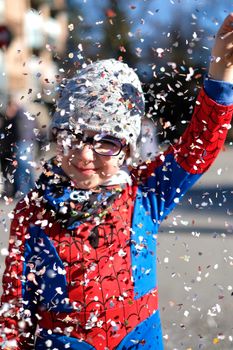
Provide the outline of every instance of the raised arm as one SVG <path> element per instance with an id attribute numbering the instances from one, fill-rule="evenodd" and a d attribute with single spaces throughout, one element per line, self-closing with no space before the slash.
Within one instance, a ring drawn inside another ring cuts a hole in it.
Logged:
<path id="1" fill-rule="evenodd" d="M 197 101 L 195 112 L 190 125 L 181 139 L 179 144 L 175 146 L 176 158 L 179 164 L 191 173 L 201 173 L 206 171 L 216 157 L 222 146 L 226 137 L 227 131 L 230 127 L 230 123 L 232 115 L 233 93 L 233 12 L 227 16 L 217 32 L 213 48 L 208 77 L 205 81 L 204 86 L 204 91 L 201 92 Z"/>
<path id="2" fill-rule="evenodd" d="M 210 65 L 209 72 L 210 77 L 206 78 L 204 83 L 204 87 L 200 92 L 196 102 L 195 110 L 189 125 L 177 144 L 172 146 L 155 161 L 145 166 L 145 163 L 137 173 L 145 184 L 147 188 L 151 189 L 156 195 L 156 201 L 153 205 L 158 214 L 159 222 L 170 212 L 180 199 L 186 192 L 210 166 L 216 158 L 224 143 L 232 116 L 233 110 L 233 76 L 233 15 L 231 14 L 226 18 L 218 32 L 213 49 L 213 56 L 217 55 L 220 58 L 213 60 Z M 214 80 L 221 79 L 222 81 Z"/>

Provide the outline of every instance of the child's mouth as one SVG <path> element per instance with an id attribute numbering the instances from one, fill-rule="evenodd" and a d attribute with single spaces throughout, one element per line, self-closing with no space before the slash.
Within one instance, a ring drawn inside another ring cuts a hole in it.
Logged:
<path id="1" fill-rule="evenodd" d="M 83 174 L 87 175 L 91 175 L 96 173 L 97 169 L 95 168 L 83 168 L 75 166 L 76 169 Z"/>

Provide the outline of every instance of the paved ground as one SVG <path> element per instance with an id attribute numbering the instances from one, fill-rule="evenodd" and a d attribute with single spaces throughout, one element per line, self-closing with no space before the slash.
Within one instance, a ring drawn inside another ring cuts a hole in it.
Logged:
<path id="1" fill-rule="evenodd" d="M 222 153 L 211 169 L 185 197 L 182 202 L 166 221 L 162 224 L 158 241 L 158 272 L 161 314 L 163 325 L 165 346 L 165 350 L 195 350 L 200 349 L 211 350 L 215 349 L 222 350 L 228 350 L 233 349 L 233 174 L 233 146 Z M 7 206 L 2 202 L 0 206 L 0 248 L 5 247 L 7 243 L 9 222 L 7 215 L 14 205 Z M 3 266 L 3 256 L 0 261 L 2 272 Z"/>
<path id="2" fill-rule="evenodd" d="M 184 198 L 181 204 L 162 225 L 159 236 L 158 257 L 158 272 L 161 314 L 165 340 L 165 349 L 174 350 L 215 349 L 228 350 L 233 349 L 233 148 L 229 148 L 221 154 L 213 166 L 194 188 Z"/>

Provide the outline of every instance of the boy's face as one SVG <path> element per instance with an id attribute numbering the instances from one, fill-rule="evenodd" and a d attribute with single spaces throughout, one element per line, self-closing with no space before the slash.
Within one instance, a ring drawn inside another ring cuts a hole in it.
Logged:
<path id="1" fill-rule="evenodd" d="M 128 152 L 128 148 L 124 140 L 120 140 L 106 135 L 101 135 L 91 131 L 85 131 L 82 135 L 73 135 L 71 138 L 64 134 L 61 136 L 58 135 L 58 153 L 61 158 L 61 166 L 64 171 L 72 180 L 78 188 L 85 189 L 90 189 L 103 184 L 114 175 L 118 172 L 126 157 Z"/>

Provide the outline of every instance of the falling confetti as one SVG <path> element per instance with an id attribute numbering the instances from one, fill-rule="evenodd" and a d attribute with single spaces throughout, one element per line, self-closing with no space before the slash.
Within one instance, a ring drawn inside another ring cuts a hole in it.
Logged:
<path id="1" fill-rule="evenodd" d="M 126 341 L 125 348 L 134 346 L 150 347 L 153 336 L 153 347 L 162 348 L 162 338 L 167 346 L 177 334 L 179 339 L 173 347 L 189 350 L 210 346 L 233 342 L 232 334 L 220 332 L 219 320 L 225 312 L 223 303 L 233 294 L 232 286 L 221 283 L 217 277 L 223 267 L 233 267 L 233 258 L 229 248 L 222 252 L 222 243 L 232 231 L 231 217 L 233 212 L 229 204 L 229 191 L 207 190 L 201 194 L 196 186 L 186 199 L 182 197 L 200 175 L 207 170 L 215 159 L 229 130 L 232 107 L 218 106 L 201 87 L 202 78 L 207 72 L 206 63 L 210 55 L 210 43 L 213 38 L 203 21 L 207 19 L 216 26 L 220 18 L 207 14 L 197 1 L 188 11 L 179 0 L 171 0 L 165 4 L 131 3 L 123 7 L 120 2 L 108 8 L 90 4 L 84 0 L 78 10 L 73 8 L 65 30 L 57 27 L 56 12 L 37 34 L 38 44 L 41 33 L 47 32 L 40 47 L 32 47 L 32 63 L 23 58 L 17 66 L 23 69 L 19 77 L 30 82 L 25 91 L 19 91 L 20 104 L 38 104 L 41 112 L 26 109 L 23 114 L 27 123 L 39 122 L 30 128 L 38 146 L 39 161 L 30 157 L 36 151 L 31 141 L 17 158 L 12 153 L 7 159 L 15 172 L 6 179 L 14 185 L 20 177 L 15 175 L 21 161 L 27 163 L 24 172 L 28 180 L 33 172 L 42 172 L 33 190 L 18 203 L 15 211 L 0 219 L 2 231 L 9 231 L 7 220 L 12 220 L 10 247 L 0 246 L 1 255 L 7 258 L 7 269 L 3 283 L 4 297 L 1 312 L 4 324 L 1 331 L 9 348 L 15 345 L 6 339 L 16 324 L 27 341 L 33 334 L 32 328 L 47 329 L 45 340 L 39 333 L 37 340 L 42 348 L 53 348 L 53 329 L 63 334 L 66 340 L 65 348 L 71 348 L 70 336 L 100 349 L 115 349 L 121 341 Z M 166 288 L 170 299 L 161 309 L 162 313 L 169 312 L 169 323 L 162 337 L 158 326 L 156 266 L 157 261 L 172 280 L 172 288 Z M 158 228 L 175 206 L 183 210 L 181 215 L 170 216 L 171 224 L 168 228 L 172 242 L 172 248 L 164 245 L 162 258 L 156 255 L 157 235 Z M 215 208 L 227 215 L 221 233 L 218 225 L 209 239 L 219 241 L 219 256 L 202 244 L 206 236 L 200 223 L 201 213 L 209 231 L 215 224 Z M 69 77 L 88 67 L 90 63 L 111 56 L 116 58 L 111 69 L 106 68 L 89 75 L 75 78 L 76 90 L 69 88 Z M 147 114 L 156 130 L 156 137 L 164 139 L 156 151 L 157 158 L 146 148 L 153 143 L 150 130 L 144 133 L 136 123 L 144 113 L 144 95 Z M 97 160 L 99 156 L 108 156 L 99 176 L 105 181 L 93 185 L 91 175 L 99 169 L 93 160 L 88 164 L 75 155 L 87 149 Z M 207 307 L 206 315 L 198 290 L 209 281 L 208 294 L 211 302 Z M 60 123 L 51 132 L 51 137 L 57 140 L 57 147 L 50 143 L 49 126 L 54 111 Z M 189 322 L 196 322 L 196 313 L 200 327 L 204 322 L 214 333 L 202 329 L 196 336 Z M 130 58 L 135 67 L 124 76 L 124 69 L 117 70 L 117 64 L 125 62 Z M 142 94 L 140 85 L 135 84 L 137 77 L 129 80 L 134 71 L 141 76 L 146 93 Z M 3 204 L 11 208 L 14 198 L 10 193 L 3 193 Z M 113 167 L 118 170 L 115 175 L 105 168 L 114 155 L 118 158 Z M 81 127 L 85 121 L 92 131 L 97 129 L 98 137 L 85 133 Z M 63 34 L 69 42 L 67 55 L 60 49 Z M 30 14 L 36 15 L 38 20 L 45 20 L 43 11 L 30 9 Z M 136 148 L 138 137 L 146 150 L 143 158 Z M 225 166 L 213 171 L 220 181 L 226 172 Z M 185 294 L 185 299 L 174 294 L 177 283 Z M 22 297 L 19 286 L 23 286 L 25 293 L 16 306 L 15 293 Z M 145 338 L 139 337 L 141 321 L 146 327 Z M 9 135 L 15 129 L 12 120 L 5 129 Z M 212 55 L 211 60 L 221 64 L 221 54 Z M 16 50 L 17 58 L 26 51 L 23 47 Z M 43 68 L 49 57 L 51 65 L 47 70 Z M 176 15 L 165 20 L 172 8 Z M 45 56 L 37 59 L 39 50 L 46 52 Z M 134 148 L 135 159 L 126 155 Z M 108 129 L 103 128 L 103 118 L 107 118 Z M 57 157 L 46 160 L 56 149 Z M 5 138 L 5 131 L 0 136 L 0 141 Z M 188 339 L 184 339 L 184 332 L 188 331 Z M 183 127 L 188 128 L 181 138 Z M 114 127 L 110 131 L 109 127 L 114 120 Z M 129 129 L 127 143 L 124 137 Z M 185 273 L 178 267 L 185 266 Z M 222 253 L 223 261 L 217 260 Z M 133 144 L 134 133 L 138 133 Z M 83 175 L 84 184 L 79 182 Z M 23 193 L 17 194 L 19 200 Z M 129 340 L 124 334 L 130 334 Z M 197 343 L 191 346 L 191 340 Z"/>

